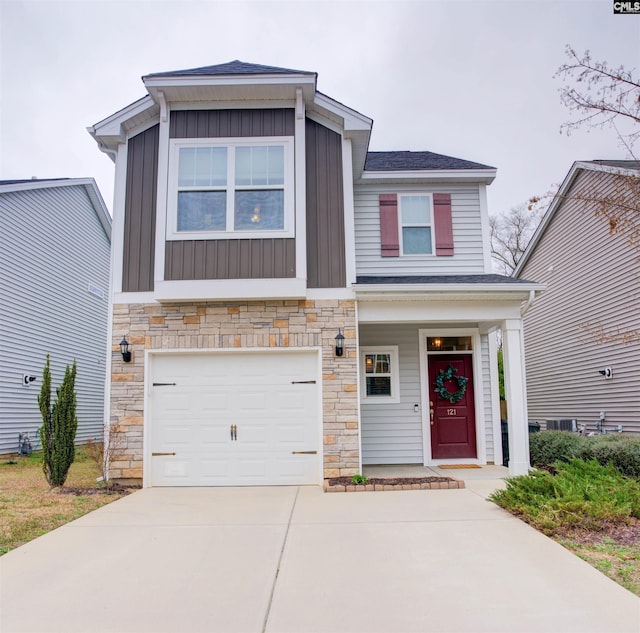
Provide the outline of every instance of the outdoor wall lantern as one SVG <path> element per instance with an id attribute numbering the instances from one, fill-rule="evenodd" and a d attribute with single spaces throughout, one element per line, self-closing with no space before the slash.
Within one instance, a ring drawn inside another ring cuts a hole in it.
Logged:
<path id="1" fill-rule="evenodd" d="M 335 339 L 335 356 L 339 357 L 343 356 L 344 341 L 345 337 L 344 337 L 339 328 L 339 332 Z"/>
<path id="2" fill-rule="evenodd" d="M 131 362 L 132 353 L 129 350 L 129 343 L 124 336 L 120 344 L 120 348 L 123 360 L 126 363 Z"/>

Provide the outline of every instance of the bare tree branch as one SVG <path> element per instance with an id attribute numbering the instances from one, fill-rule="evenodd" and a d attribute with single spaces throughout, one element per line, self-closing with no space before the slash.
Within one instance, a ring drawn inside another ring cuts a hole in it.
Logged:
<path id="1" fill-rule="evenodd" d="M 489 217 L 490 230 L 490 241 L 492 258 L 497 271 L 509 275 L 514 271 L 540 221 L 540 215 L 536 209 L 530 209 L 524 204 L 510 210 L 508 213 Z"/>
<path id="2" fill-rule="evenodd" d="M 576 115 L 575 119 L 562 125 L 560 129 L 568 134 L 577 129 L 584 127 L 601 129 L 606 126 L 613 126 L 621 143 L 631 153 L 634 144 L 640 137 L 640 81 L 635 74 L 635 69 L 627 70 L 621 65 L 616 68 L 592 59 L 588 50 L 580 57 L 571 46 L 567 45 L 566 52 L 570 62 L 559 67 L 554 76 L 561 79 L 565 84 L 560 90 L 562 103 Z M 626 124 L 630 126 L 628 130 L 623 129 Z"/>

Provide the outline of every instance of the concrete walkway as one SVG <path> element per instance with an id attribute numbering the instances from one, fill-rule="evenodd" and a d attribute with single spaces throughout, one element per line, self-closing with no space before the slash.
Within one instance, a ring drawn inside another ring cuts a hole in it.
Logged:
<path id="1" fill-rule="evenodd" d="M 144 489 L 0 557 L 0 630 L 4 633 L 32 632 L 89 633 L 339 632 L 581 632 L 640 632 L 640 600 L 559 546 L 483 498 L 496 482 L 480 478 L 467 483 L 467 489 L 363 493 L 325 494 L 317 487 Z"/>

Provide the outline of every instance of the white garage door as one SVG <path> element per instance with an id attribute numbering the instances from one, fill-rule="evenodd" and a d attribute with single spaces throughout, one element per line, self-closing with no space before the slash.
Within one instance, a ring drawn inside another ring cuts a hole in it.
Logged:
<path id="1" fill-rule="evenodd" d="M 315 353 L 240 353 L 155 354 L 151 359 L 150 406 L 147 457 L 150 461 L 150 486 L 286 485 L 319 483 L 318 441 L 319 432 L 317 357 Z"/>

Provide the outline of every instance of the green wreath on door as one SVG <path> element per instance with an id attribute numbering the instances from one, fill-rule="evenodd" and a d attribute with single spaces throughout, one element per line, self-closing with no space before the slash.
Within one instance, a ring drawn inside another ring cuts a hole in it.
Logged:
<path id="1" fill-rule="evenodd" d="M 440 370 L 435 379 L 435 387 L 434 391 L 439 394 L 441 398 L 447 400 L 451 403 L 454 404 L 460 401 L 464 396 L 466 392 L 468 382 L 468 378 L 459 375 L 456 369 L 450 364 L 446 370 Z M 445 386 L 445 383 L 453 380 L 457 380 L 457 390 L 453 393 L 449 392 Z"/>

